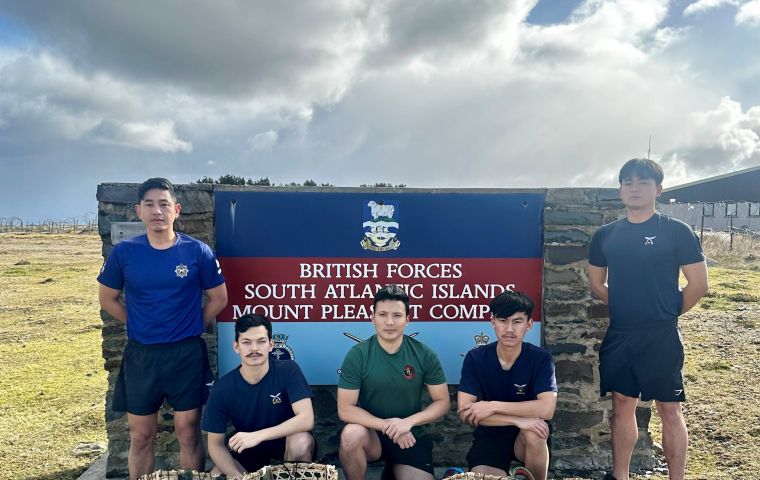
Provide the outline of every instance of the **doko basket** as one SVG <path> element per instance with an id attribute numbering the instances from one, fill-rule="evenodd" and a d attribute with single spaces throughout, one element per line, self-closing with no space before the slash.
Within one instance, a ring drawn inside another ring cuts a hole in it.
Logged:
<path id="1" fill-rule="evenodd" d="M 534 480 L 533 475 L 524 467 L 518 466 L 511 469 L 509 473 L 506 477 L 502 476 L 491 475 L 472 472 L 459 473 L 446 478 L 449 480 Z"/>
<path id="2" fill-rule="evenodd" d="M 335 466 L 315 463 L 301 462 L 286 462 L 281 464 L 263 467 L 255 472 L 247 473 L 242 480 L 338 480 L 338 473 Z"/>
<path id="3" fill-rule="evenodd" d="M 191 470 L 159 470 L 150 474 L 144 475 L 139 478 L 139 480 L 210 480 L 219 478 L 208 473 Z"/>

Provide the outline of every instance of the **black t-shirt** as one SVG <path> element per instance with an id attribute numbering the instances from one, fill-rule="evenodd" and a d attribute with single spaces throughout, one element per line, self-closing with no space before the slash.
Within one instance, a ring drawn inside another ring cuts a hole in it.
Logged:
<path id="1" fill-rule="evenodd" d="M 297 364 L 293 360 L 270 361 L 269 372 L 256 384 L 250 384 L 242 377 L 239 366 L 215 382 L 203 414 L 201 425 L 202 430 L 215 433 L 226 433 L 229 419 L 237 432 L 251 432 L 278 425 L 294 416 L 292 404 L 302 399 L 314 397 L 303 374 Z"/>
<path id="2" fill-rule="evenodd" d="M 609 307 L 612 327 L 628 328 L 655 322 L 675 321 L 682 310 L 683 300 L 678 281 L 681 266 L 703 261 L 704 257 L 698 238 L 688 225 L 679 220 L 657 213 L 643 223 L 631 223 L 625 218 L 600 227 L 591 238 L 589 261 L 590 265 L 608 268 Z"/>

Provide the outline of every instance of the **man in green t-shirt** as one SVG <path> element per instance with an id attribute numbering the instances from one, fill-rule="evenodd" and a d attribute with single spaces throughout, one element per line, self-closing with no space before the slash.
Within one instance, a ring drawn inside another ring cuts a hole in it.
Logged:
<path id="1" fill-rule="evenodd" d="M 421 342 L 403 334 L 409 320 L 409 297 L 399 285 L 387 285 L 378 291 L 374 298 L 372 319 L 377 333 L 353 347 L 346 355 L 341 370 L 337 394 L 338 415 L 347 424 L 341 433 L 340 458 L 347 480 L 364 480 L 368 462 L 382 458 L 397 480 L 433 480 L 432 442 L 420 426 L 441 419 L 450 409 L 449 393 L 442 367 L 435 352 Z M 422 408 L 423 387 L 427 389 L 432 401 L 426 408 Z"/>

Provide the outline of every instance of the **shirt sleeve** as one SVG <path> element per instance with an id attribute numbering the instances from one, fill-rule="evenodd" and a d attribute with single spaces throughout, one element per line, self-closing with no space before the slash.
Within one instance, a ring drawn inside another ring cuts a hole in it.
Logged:
<path id="1" fill-rule="evenodd" d="M 202 431 L 225 434 L 227 430 L 228 416 L 223 401 L 223 392 L 220 391 L 219 385 L 215 385 L 212 389 L 202 415 L 201 427 Z"/>
<path id="2" fill-rule="evenodd" d="M 295 361 L 288 361 L 290 374 L 289 373 L 288 380 L 287 391 L 291 404 L 306 398 L 312 398 L 313 394 L 303 373 L 298 365 Z"/>
<path id="3" fill-rule="evenodd" d="M 446 383 L 445 375 L 437 354 L 431 349 L 427 348 L 426 364 L 424 370 L 423 383 L 427 385 L 438 385 Z"/>
<path id="4" fill-rule="evenodd" d="M 201 244 L 201 257 L 200 261 L 201 271 L 201 285 L 204 290 L 206 290 L 217 287 L 225 282 L 219 261 L 208 245 L 204 244 Z"/>
<path id="5" fill-rule="evenodd" d="M 355 390 L 360 389 L 362 381 L 362 365 L 361 352 L 357 346 L 353 346 L 349 351 L 344 359 L 341 369 L 338 386 L 340 388 Z"/>
<path id="6" fill-rule="evenodd" d="M 534 391 L 537 395 L 546 392 L 558 392 L 555 373 L 555 367 L 550 353 L 544 352 L 539 361 L 535 380 Z"/>
<path id="7" fill-rule="evenodd" d="M 683 224 L 677 222 L 676 239 L 677 250 L 676 254 L 678 262 L 680 266 L 701 262 L 705 259 L 698 237 L 691 229 L 688 225 Z"/>
<path id="8" fill-rule="evenodd" d="M 589 264 L 598 267 L 607 267 L 607 261 L 602 251 L 601 245 L 602 241 L 602 237 L 604 233 L 603 227 L 600 227 L 593 235 L 591 239 L 589 250 Z"/>
<path id="9" fill-rule="evenodd" d="M 476 372 L 474 356 L 473 355 L 474 350 L 470 350 L 465 357 L 462 367 L 460 380 L 459 391 L 472 395 L 478 398 L 482 398 L 483 396 L 482 389 Z"/>
<path id="10" fill-rule="evenodd" d="M 104 286 L 117 290 L 123 290 L 124 286 L 124 280 L 121 262 L 121 248 L 117 245 L 111 251 L 104 264 L 97 278 L 97 281 Z"/>

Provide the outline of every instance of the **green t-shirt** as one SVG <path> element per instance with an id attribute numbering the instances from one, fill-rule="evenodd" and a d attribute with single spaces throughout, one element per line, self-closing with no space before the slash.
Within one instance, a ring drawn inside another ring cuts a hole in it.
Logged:
<path id="1" fill-rule="evenodd" d="M 404 418 L 422 411 L 422 396 L 424 385 L 438 385 L 446 382 L 443 370 L 436 353 L 420 341 L 405 335 L 399 351 L 394 354 L 387 353 L 379 344 L 375 335 L 351 348 L 343 361 L 338 386 L 343 389 L 360 390 L 358 405 L 378 418 Z"/>

